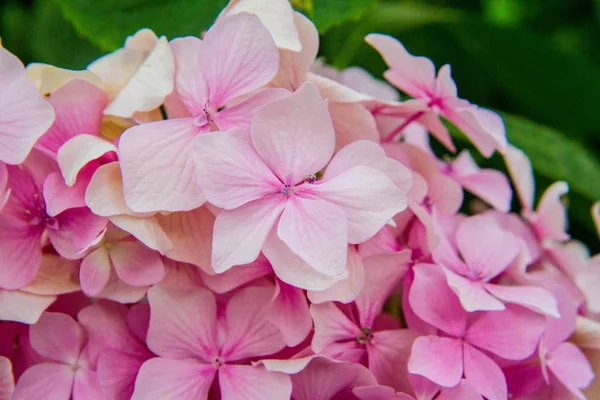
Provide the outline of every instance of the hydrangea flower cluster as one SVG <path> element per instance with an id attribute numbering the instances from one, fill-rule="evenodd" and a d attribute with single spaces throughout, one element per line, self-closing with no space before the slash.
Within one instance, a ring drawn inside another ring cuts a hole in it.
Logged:
<path id="1" fill-rule="evenodd" d="M 124 47 L 94 62 L 82 72 L 40 64 L 24 65 L 6 49 L 0 51 L 0 399 L 237 400 L 433 400 L 582 399 L 595 374 L 582 349 L 600 347 L 600 260 L 566 233 L 566 213 L 560 197 L 569 191 L 565 181 L 552 184 L 534 207 L 534 178 L 528 156 L 508 144 L 500 115 L 459 98 L 448 64 L 436 71 L 430 59 L 411 55 L 395 38 L 375 33 L 365 38 L 387 63 L 386 83 L 355 67 L 340 72 L 316 59 L 320 39 L 312 22 L 283 1 L 232 0 L 204 36 L 167 39 L 145 29 L 128 38 Z M 502 153 L 523 213 L 510 212 L 513 193 L 509 178 L 499 171 L 480 168 L 467 149 L 454 156 L 439 158 L 429 145 L 429 133 L 452 154 L 457 150 L 442 118 L 457 126 L 484 157 Z M 464 191 L 473 195 L 471 215 L 465 214 Z M 592 213 L 600 226 L 600 205 Z"/>

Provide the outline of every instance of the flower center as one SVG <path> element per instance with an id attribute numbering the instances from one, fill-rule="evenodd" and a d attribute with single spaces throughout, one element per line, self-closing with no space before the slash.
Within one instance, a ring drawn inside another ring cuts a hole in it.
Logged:
<path id="1" fill-rule="evenodd" d="M 59 228 L 57 219 L 48 215 L 46 209 L 44 198 L 37 193 L 33 194 L 33 200 L 28 203 L 25 208 L 24 212 L 29 218 L 29 225 L 36 226 L 44 224 L 49 229 L 56 230 Z"/>
<path id="2" fill-rule="evenodd" d="M 361 334 L 357 339 L 357 343 L 362 345 L 365 344 L 374 344 L 374 335 L 370 327 L 363 327 L 361 330 Z"/>
<path id="3" fill-rule="evenodd" d="M 219 369 L 223 366 L 225 365 L 225 361 L 219 357 L 215 357 L 212 362 L 213 367 L 218 370 Z"/>

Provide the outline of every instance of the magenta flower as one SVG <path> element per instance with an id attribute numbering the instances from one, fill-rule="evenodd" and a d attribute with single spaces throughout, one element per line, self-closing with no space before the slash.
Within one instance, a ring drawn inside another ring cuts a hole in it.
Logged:
<path id="1" fill-rule="evenodd" d="M 147 340 L 148 347 L 160 357 L 148 360 L 142 366 L 136 381 L 132 400 L 198 400 L 207 399 L 210 391 L 219 391 L 224 399 L 243 399 L 251 392 L 256 399 L 275 400 L 289 398 L 292 390 L 289 377 L 280 373 L 270 372 L 261 367 L 250 365 L 250 361 L 276 353 L 285 347 L 281 333 L 268 319 L 268 311 L 273 295 L 273 287 L 249 287 L 239 290 L 231 296 L 225 305 L 217 303 L 215 296 L 206 289 L 179 290 L 167 289 L 155 286 L 148 293 L 151 311 Z"/>

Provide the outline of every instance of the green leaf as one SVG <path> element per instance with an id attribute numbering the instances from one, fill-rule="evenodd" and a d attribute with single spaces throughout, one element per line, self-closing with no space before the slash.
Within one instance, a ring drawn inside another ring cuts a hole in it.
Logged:
<path id="1" fill-rule="evenodd" d="M 83 69 L 92 61 L 103 55 L 99 48 L 77 34 L 72 25 L 65 20 L 59 8 L 50 0 L 35 2 L 33 22 L 29 36 L 32 55 L 32 61 L 52 64 L 63 68 L 76 69 Z"/>
<path id="2" fill-rule="evenodd" d="M 227 4 L 227 0 L 80 0 L 55 0 L 60 6 L 65 16 L 76 28 L 79 33 L 83 35 L 106 51 L 112 51 L 122 46 L 126 37 L 133 34 L 141 28 L 150 28 L 158 35 L 164 35 L 170 39 L 175 37 L 192 35 L 199 36 L 203 30 L 208 29 L 218 15 L 221 9 Z"/>
<path id="3" fill-rule="evenodd" d="M 600 199 L 600 162 L 591 152 L 579 143 L 567 137 L 558 131 L 516 116 L 505 114 L 501 114 L 505 122 L 509 143 L 523 150 L 530 158 L 535 172 L 553 181 L 563 180 L 569 183 L 572 192 L 577 193 L 590 200 Z"/>
<path id="4" fill-rule="evenodd" d="M 367 11 L 375 6 L 377 2 L 376 0 L 297 0 L 292 2 L 293 5 L 312 19 L 321 34 L 324 33 L 334 26 L 339 25 L 348 21 L 357 20 L 363 16 Z"/>

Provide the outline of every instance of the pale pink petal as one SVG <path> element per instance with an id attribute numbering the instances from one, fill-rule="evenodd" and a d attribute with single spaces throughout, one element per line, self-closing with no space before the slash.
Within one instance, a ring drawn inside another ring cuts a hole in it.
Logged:
<path id="1" fill-rule="evenodd" d="M 233 210 L 224 210 L 216 218 L 214 227 L 212 255 L 212 266 L 216 273 L 226 272 L 231 266 L 246 264 L 256 260 L 270 231 L 283 210 L 285 203 L 285 197 L 277 195 L 254 201 Z"/>
<path id="2" fill-rule="evenodd" d="M 271 84 L 288 89 L 292 91 L 298 89 L 305 80 L 308 73 L 317 55 L 319 46 L 319 35 L 317 30 L 313 23 L 309 19 L 299 12 L 295 12 L 293 18 L 301 43 L 301 49 L 293 50 L 280 50 L 280 64 L 278 74 L 273 80 Z M 276 1 L 283 3 L 281 0 Z"/>
<path id="3" fill-rule="evenodd" d="M 353 389 L 353 393 L 361 400 L 414 400 L 414 397 L 404 393 L 398 393 L 393 389 L 389 387 L 385 386 L 367 386 L 363 387 L 358 387 Z"/>
<path id="4" fill-rule="evenodd" d="M 30 340 L 32 348 L 40 355 L 50 360 L 70 365 L 75 363 L 78 358 L 85 339 L 83 330 L 78 323 L 66 314 L 45 312 L 40 318 L 38 322 L 30 327 Z"/>
<path id="5" fill-rule="evenodd" d="M 176 358 L 188 358 L 193 357 L 210 362 L 217 352 L 216 345 L 216 301 L 214 295 L 208 290 L 201 288 L 186 291 L 163 288 L 154 285 L 148 292 L 148 298 L 151 310 L 150 322 L 147 341 L 148 347 L 158 355 Z"/>
<path id="6" fill-rule="evenodd" d="M 214 292 L 220 294 L 225 293 L 261 277 L 269 274 L 273 271 L 268 261 L 260 255 L 259 258 L 252 262 L 247 264 L 236 266 L 224 272 L 225 273 L 216 274 L 211 270 L 212 275 L 204 274 L 201 275 L 201 279 L 205 286 Z"/>
<path id="7" fill-rule="evenodd" d="M 104 400 L 105 398 L 103 391 L 97 376 L 96 371 L 80 368 L 75 373 L 73 385 L 73 394 L 72 396 L 73 400 Z"/>
<path id="8" fill-rule="evenodd" d="M 492 311 L 493 310 L 504 310 L 505 308 L 504 304 L 486 290 L 483 283 L 479 281 L 473 281 L 456 274 L 448 269 L 444 268 L 444 272 L 446 276 L 447 282 L 450 287 L 458 297 L 463 308 L 470 312 L 482 310 Z"/>
<path id="9" fill-rule="evenodd" d="M 33 82 L 29 80 L 25 73 L 22 63 L 6 49 L 0 46 L 0 94 L 0 107 L 3 111 L 0 117 L 0 160 L 9 164 L 20 164 L 25 160 L 35 143 L 46 131 L 52 124 L 54 120 L 54 110 L 43 98 L 38 92 Z"/>
<path id="10" fill-rule="evenodd" d="M 547 238 L 560 241 L 568 240 L 571 237 L 565 232 L 567 228 L 567 215 L 565 206 L 561 201 L 561 197 L 570 191 L 567 182 L 555 182 L 545 191 L 540 200 L 537 207 L 537 213 L 535 221 L 532 221 L 536 231 L 541 238 Z"/>
<path id="11" fill-rule="evenodd" d="M 207 400 L 209 391 L 216 372 L 215 368 L 209 364 L 203 364 L 193 359 L 179 360 L 164 358 L 153 358 L 143 364 L 136 379 L 134 392 L 131 398 L 133 400 Z"/>
<path id="12" fill-rule="evenodd" d="M 449 64 L 445 64 L 439 69 L 435 84 L 435 88 L 434 92 L 437 97 L 448 97 L 452 98 L 457 97 L 457 89 L 456 85 L 451 76 L 451 67 Z"/>
<path id="13" fill-rule="evenodd" d="M 459 340 L 452 338 L 429 336 L 418 337 L 414 342 L 408 366 L 408 371 L 413 374 L 421 375 L 442 386 L 447 387 L 455 387 L 459 382 L 463 375 L 463 343 Z"/>
<path id="14" fill-rule="evenodd" d="M 485 215 L 477 215 L 466 219 L 460 224 L 456 232 L 456 242 L 462 256 L 473 275 L 482 280 L 489 280 L 496 276 L 506 269 L 517 256 L 519 252 L 519 248 L 517 240 L 513 234 L 503 230 L 492 216 Z M 481 232 L 487 233 L 483 236 Z"/>
<path id="15" fill-rule="evenodd" d="M 89 179 L 82 177 L 84 179 L 78 179 L 76 183 L 71 187 L 67 186 L 61 174 L 56 171 L 47 177 L 43 185 L 43 194 L 46 205 L 46 211 L 49 216 L 55 216 L 70 208 L 86 207 L 85 198 L 85 193 Z M 89 167 L 95 167 L 91 165 Z"/>
<path id="16" fill-rule="evenodd" d="M 27 75 L 35 84 L 38 88 L 39 93 L 45 95 L 53 93 L 70 81 L 77 79 L 83 80 L 91 83 L 100 88 L 102 87 L 102 82 L 100 78 L 92 72 L 85 70 L 79 70 L 81 71 L 65 69 L 42 63 L 29 63 L 25 69 Z"/>
<path id="17" fill-rule="evenodd" d="M 365 140 L 375 142 L 379 141 L 379 135 L 375 121 L 370 112 L 363 106 L 359 104 L 351 103 L 331 102 L 329 105 L 329 110 L 333 123 L 334 128 L 336 135 L 336 151 L 354 142 L 361 140 Z"/>
<path id="18" fill-rule="evenodd" d="M 299 344 L 307 337 L 311 330 L 313 325 L 307 302 L 306 296 L 302 290 L 289 285 L 276 279 L 276 290 L 271 305 L 269 315 L 270 320 L 281 332 L 286 345 L 290 347 L 293 347 Z"/>
<path id="19" fill-rule="evenodd" d="M 268 236 L 263 248 L 263 253 L 272 265 L 274 271 L 278 278 L 284 282 L 296 287 L 308 290 L 316 291 L 320 291 L 328 289 L 338 282 L 348 278 L 349 274 L 348 270 L 334 276 L 328 276 L 317 271 L 289 249 L 287 245 L 277 237 L 276 231 L 272 231 L 272 233 Z"/>
<path id="20" fill-rule="evenodd" d="M 188 212 L 172 213 L 168 215 L 157 215 L 156 217 L 160 225 L 173 244 L 173 248 L 165 255 L 169 258 L 178 261 L 192 264 L 200 268 L 205 272 L 210 272 L 213 230 L 215 217 L 205 206 Z"/>
<path id="21" fill-rule="evenodd" d="M 470 344 L 489 351 L 503 358 L 511 360 L 521 360 L 527 358 L 536 350 L 538 343 L 545 328 L 545 318 L 538 314 L 516 306 L 507 305 L 506 310 L 486 313 L 481 313 L 471 324 L 468 328 L 465 338 Z"/>
<path id="22" fill-rule="evenodd" d="M 269 319 L 269 310 L 274 292 L 274 287 L 247 287 L 236 293 L 229 301 L 225 312 L 226 324 L 226 336 L 219 355 L 226 361 L 235 361 L 251 357 L 266 356 L 277 352 L 285 347 L 283 336 L 279 330 Z"/>
<path id="23" fill-rule="evenodd" d="M 494 296 L 506 302 L 517 304 L 552 317 L 560 318 L 557 301 L 550 291 L 540 287 L 532 286 L 508 286 L 492 284 L 484 284 L 485 289 Z"/>
<path id="24" fill-rule="evenodd" d="M 312 304 L 310 307 L 310 312 L 315 324 L 315 332 L 313 337 L 311 346 L 313 351 L 320 353 L 327 349 L 327 347 L 339 341 L 351 340 L 355 340 L 360 336 L 362 332 L 359 327 L 354 324 L 333 302 L 319 304 Z"/>
<path id="25" fill-rule="evenodd" d="M 355 300 L 365 283 L 365 273 L 363 263 L 359 255 L 353 246 L 348 246 L 347 264 L 346 268 L 348 272 L 348 277 L 333 284 L 330 288 L 320 291 L 310 291 L 306 294 L 312 303 L 320 304 L 329 301 L 335 301 L 343 303 L 350 303 Z"/>
<path id="26" fill-rule="evenodd" d="M 135 287 L 127 285 L 117 278 L 116 273 L 112 273 L 108 283 L 104 289 L 95 297 L 112 300 L 123 304 L 136 303 L 146 296 L 146 293 L 149 287 Z"/>
<path id="27" fill-rule="evenodd" d="M 148 286 L 160 282 L 163 278 L 165 274 L 164 266 L 159 253 L 145 246 L 141 243 L 137 241 L 122 241 L 110 247 L 109 255 L 118 277 L 127 284 L 133 286 Z"/>
<path id="28" fill-rule="evenodd" d="M 202 52 L 206 55 L 199 60 L 209 93 L 210 102 L 218 106 L 223 105 L 235 97 L 249 92 L 267 84 L 276 75 L 279 64 L 279 55 L 273 39 L 258 17 L 247 13 L 243 13 L 219 19 L 204 36 Z"/>
<path id="29" fill-rule="evenodd" d="M 358 166 L 311 187 L 314 192 L 324 199 L 342 208 L 348 220 L 348 242 L 355 244 L 361 243 L 373 237 L 393 216 L 407 207 L 407 197 L 384 173 L 371 167 L 363 166 Z M 379 200 L 376 202 L 371 201 L 375 196 Z"/>
<path id="30" fill-rule="evenodd" d="M 512 180 L 514 187 L 522 206 L 526 210 L 532 210 L 534 201 L 534 182 L 532 165 L 529 159 L 522 150 L 509 145 L 506 152 L 504 155 L 504 159 L 507 169 Z"/>
<path id="31" fill-rule="evenodd" d="M 206 198 L 214 205 L 228 210 L 237 208 L 247 203 L 278 192 L 283 185 L 254 150 L 247 131 L 240 129 L 223 132 L 215 132 L 199 136 L 193 143 L 193 156 L 196 167 L 197 180 Z"/>
<path id="32" fill-rule="evenodd" d="M 61 146 L 57 154 L 57 160 L 66 184 L 72 187 L 75 183 L 80 170 L 87 164 L 93 160 L 97 159 L 110 152 L 117 153 L 117 147 L 110 142 L 102 138 L 88 134 L 80 134 L 70 139 Z"/>
<path id="33" fill-rule="evenodd" d="M 18 289 L 30 283 L 34 278 L 39 268 L 41 260 L 41 238 L 43 231 L 35 226 L 31 226 L 23 221 L 17 220 L 5 214 L 0 216 L 0 257 L 3 261 L 0 271 L 0 288 L 9 289 Z"/>
<path id="34" fill-rule="evenodd" d="M 104 290 L 109 281 L 111 273 L 111 264 L 108 252 L 105 247 L 100 247 L 94 250 L 84 258 L 81 264 L 79 275 L 82 291 L 89 296 L 95 296 Z"/>
<path id="35" fill-rule="evenodd" d="M 286 97 L 290 95 L 290 91 L 280 88 L 265 88 L 254 95 L 244 100 L 237 104 L 227 107 L 215 115 L 212 120 L 219 128 L 219 130 L 223 131 L 238 127 L 246 129 L 250 127 L 251 120 L 258 110 L 272 102 Z"/>
<path id="36" fill-rule="evenodd" d="M 170 118 L 181 118 L 189 116 L 195 116 L 204 112 L 204 108 L 209 98 L 208 89 L 202 71 L 201 60 L 206 53 L 204 53 L 204 44 L 200 39 L 190 36 L 189 37 L 177 38 L 170 42 L 171 49 L 173 53 L 176 68 L 175 75 L 175 91 L 178 96 L 174 93 L 166 99 L 165 105 L 168 109 Z M 176 103 L 178 112 L 174 113 L 173 107 Z"/>
<path id="37" fill-rule="evenodd" d="M 103 110 L 106 105 L 107 97 L 104 91 L 97 86 L 84 80 L 74 79 L 65 84 L 55 91 L 48 97 L 48 101 L 55 110 L 56 116 L 54 123 L 47 132 L 36 144 L 36 148 L 55 158 L 62 145 L 72 138 L 81 134 L 98 135 L 103 117 Z"/>
<path id="38" fill-rule="evenodd" d="M 548 367 L 555 377 L 572 392 L 577 395 L 580 394 L 579 390 L 589 387 L 595 377 L 592 369 L 590 363 L 583 352 L 574 344 L 565 342 L 552 352 L 547 363 Z"/>
<path id="39" fill-rule="evenodd" d="M 417 119 L 418 123 L 422 124 L 436 139 L 448 149 L 453 152 L 457 151 L 456 150 L 448 130 L 446 126 L 440 121 L 439 117 L 435 113 L 431 112 L 427 112 Z"/>
<path id="40" fill-rule="evenodd" d="M 414 275 L 414 280 L 410 288 L 409 298 L 410 306 L 417 316 L 432 325 L 450 334 L 460 337 L 465 331 L 467 320 L 467 313 L 461 305 L 457 297 L 448 286 L 442 270 L 439 266 L 430 264 L 419 264 L 413 267 Z"/>
<path id="41" fill-rule="evenodd" d="M 399 99 L 398 91 L 387 83 L 375 78 L 364 69 L 359 67 L 351 67 L 339 72 L 339 78 L 340 82 L 360 92 L 365 93 L 381 100 L 388 101 L 398 101 Z"/>
<path id="42" fill-rule="evenodd" d="M 162 211 L 187 211 L 198 207 L 205 202 L 195 175 L 194 164 L 192 158 L 192 142 L 201 129 L 193 125 L 193 119 L 174 119 L 135 126 L 122 133 L 119 144 L 119 154 L 123 180 L 125 197 L 127 204 L 135 212 Z"/>
<path id="43" fill-rule="evenodd" d="M 464 348 L 464 374 L 468 383 L 474 387 L 480 394 L 490 400 L 503 400 L 507 399 L 507 384 L 503 373 L 499 366 L 494 361 L 471 345 L 465 343 Z"/>
<path id="44" fill-rule="evenodd" d="M 367 347 L 368 353 L 368 365 L 370 370 L 380 384 L 392 387 L 398 391 L 411 392 L 411 386 L 408 380 L 408 366 L 413 344 L 418 335 L 414 332 L 408 329 L 395 329 L 376 332 L 373 344 Z"/>
<path id="45" fill-rule="evenodd" d="M 140 368 L 146 359 L 140 357 L 112 350 L 105 350 L 98 359 L 97 370 L 98 379 L 102 387 L 106 397 L 115 400 L 130 400 L 134 391 L 134 384 Z"/>
<path id="46" fill-rule="evenodd" d="M 451 104 L 444 109 L 444 115 L 447 119 L 458 127 L 469 139 L 484 157 L 490 157 L 496 149 L 503 150 L 507 147 L 504 126 L 501 118 L 496 114 L 492 112 L 478 107 L 463 100 L 452 99 L 456 101 L 447 101 Z"/>
<path id="47" fill-rule="evenodd" d="M 428 189 L 428 200 L 440 213 L 452 215 L 456 214 L 460 208 L 463 202 L 463 192 L 461 186 L 454 180 L 442 174 L 437 174 L 427 179 Z"/>
<path id="48" fill-rule="evenodd" d="M 117 215 L 110 217 L 110 220 L 114 225 L 136 237 L 141 242 L 150 248 L 158 251 L 163 255 L 172 249 L 173 245 L 171 241 L 164 231 L 156 218 L 139 218 L 134 216 L 124 215 Z"/>
<path id="49" fill-rule="evenodd" d="M 367 94 L 359 92 L 335 80 L 309 72 L 306 77 L 306 81 L 317 85 L 323 98 L 331 102 L 355 103 L 362 102 L 372 102 L 373 100 L 371 96 Z"/>
<path id="50" fill-rule="evenodd" d="M 476 388 L 467 380 L 463 379 L 456 387 L 442 390 L 439 397 L 436 398 L 436 400 L 483 400 L 482 396 Z"/>
<path id="51" fill-rule="evenodd" d="M 204 287 L 202 276 L 202 271 L 194 265 L 185 263 L 178 262 L 165 258 L 163 260 L 165 268 L 165 276 L 161 282 L 160 282 L 162 286 L 178 289 L 185 289 L 183 290 L 192 289 L 198 287 Z M 206 287 L 211 288 L 207 284 Z"/>
<path id="52" fill-rule="evenodd" d="M 121 214 L 132 214 L 131 210 L 126 205 L 123 193 L 123 184 L 120 167 L 118 162 L 113 162 L 101 166 L 95 171 L 87 187 L 85 194 L 85 203 L 94 213 L 100 216 L 111 216 Z"/>
<path id="53" fill-rule="evenodd" d="M 78 277 L 80 262 L 72 260 L 67 260 L 55 254 L 43 254 L 40 268 L 36 276 L 32 282 L 21 290 L 28 293 L 46 296 L 51 296 L 76 292 L 80 291 L 79 281 Z"/>
<path id="54" fill-rule="evenodd" d="M 328 112 L 327 105 L 322 99 L 316 86 L 310 83 L 306 83 L 293 94 L 285 98 L 274 102 L 258 111 L 252 122 L 251 129 L 252 142 L 258 153 L 270 168 L 285 185 L 293 185 L 299 183 L 311 174 L 315 174 L 325 166 L 332 156 L 335 144 L 335 135 L 331 118 Z"/>
<path id="55" fill-rule="evenodd" d="M 371 327 L 377 315 L 381 313 L 385 302 L 393 291 L 400 286 L 401 281 L 406 273 L 408 265 L 411 260 L 411 253 L 408 249 L 397 253 L 383 254 L 369 257 L 363 260 L 365 275 L 365 284 L 362 289 L 356 300 L 356 305 L 359 313 L 361 325 Z"/>
<path id="56" fill-rule="evenodd" d="M 15 387 L 13 374 L 12 367 L 10 360 L 6 357 L 0 356 L 0 400 L 11 400 Z"/>
<path id="57" fill-rule="evenodd" d="M 165 97 L 173 91 L 173 79 L 175 68 L 173 55 L 171 49 L 167 40 L 164 36 L 158 39 L 154 36 L 155 43 L 154 47 L 143 62 L 121 90 L 104 111 L 105 114 L 114 115 L 127 118 L 132 116 L 136 112 L 147 112 L 159 107 L 163 102 Z"/>
<path id="58" fill-rule="evenodd" d="M 317 271 L 328 276 L 335 276 L 345 271 L 347 259 L 347 237 L 345 233 L 348 229 L 346 218 L 343 211 L 335 205 L 317 198 L 305 198 L 298 196 L 293 196 L 288 199 L 277 228 L 278 237 L 296 254 Z"/>
<path id="59" fill-rule="evenodd" d="M 55 300 L 57 296 L 45 296 L 28 293 L 21 291 L 0 290 L 0 320 L 21 322 L 27 324 L 35 324 L 41 315 Z"/>
<path id="60" fill-rule="evenodd" d="M 29 400 L 33 399 L 56 400 L 65 400 L 70 398 L 72 390 L 74 373 L 70 366 L 61 364 L 47 363 L 41 363 L 28 368 L 19 379 L 16 385 L 12 400 Z"/>
<path id="61" fill-rule="evenodd" d="M 268 371 L 262 367 L 255 367 L 247 365 L 226 365 L 219 369 L 219 375 L 218 375 L 222 398 L 234 400 L 252 400 L 256 399 L 267 400 L 275 400 L 291 398 L 292 384 L 289 376 L 282 373 Z"/>
<path id="62" fill-rule="evenodd" d="M 293 26 L 295 15 L 300 14 L 294 12 L 289 2 L 284 0 L 232 0 L 222 12 L 219 16 L 220 19 L 229 15 L 233 15 L 244 12 L 255 14 L 272 36 L 277 47 L 281 49 L 286 49 L 297 53 L 303 47 L 304 43 L 300 43 L 299 34 Z"/>
<path id="63" fill-rule="evenodd" d="M 414 97 L 423 97 L 427 95 L 427 92 L 432 90 L 435 83 L 435 69 L 433 63 L 428 59 L 424 57 L 416 57 L 407 52 L 403 45 L 391 36 L 376 34 L 370 34 L 365 39 L 368 43 L 376 49 L 384 59 L 389 68 L 385 75 L 386 79 L 406 93 Z"/>

